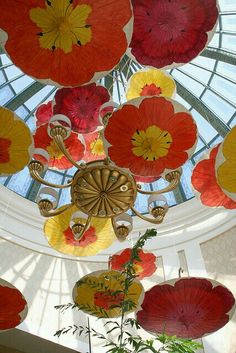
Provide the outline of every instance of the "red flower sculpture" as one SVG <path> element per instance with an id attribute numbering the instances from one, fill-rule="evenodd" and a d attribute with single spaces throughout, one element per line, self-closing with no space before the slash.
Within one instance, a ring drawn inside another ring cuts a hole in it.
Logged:
<path id="1" fill-rule="evenodd" d="M 109 119 L 104 134 L 108 147 L 108 154 L 111 159 L 117 166 L 129 169 L 132 174 L 143 176 L 151 176 L 157 178 L 168 170 L 175 170 L 184 164 L 189 158 L 195 147 L 197 136 L 197 127 L 190 113 L 185 108 L 171 100 L 161 97 L 141 97 L 128 102 L 115 111 Z"/>
<path id="2" fill-rule="evenodd" d="M 203 204 L 210 207 L 218 207 L 222 206 L 228 209 L 236 209 L 236 202 L 231 199 L 224 193 L 220 187 L 217 182 L 215 171 L 215 164 L 217 153 L 219 149 L 220 145 L 218 145 L 211 150 L 209 155 L 209 159 L 204 159 L 197 163 L 193 171 L 191 181 L 193 186 L 196 191 L 200 193 L 200 199 Z"/>
<path id="3" fill-rule="evenodd" d="M 140 259 L 140 261 L 135 259 L 134 264 L 134 269 L 137 276 L 137 278 L 142 279 L 146 277 L 150 277 L 156 270 L 156 257 L 154 254 L 145 252 L 143 250 L 139 250 L 138 255 Z M 124 266 L 131 258 L 131 250 L 133 249 L 127 248 L 120 253 L 112 256 L 109 263 L 112 270 L 117 270 L 122 271 Z"/>
<path id="4" fill-rule="evenodd" d="M 49 124 L 44 124 L 39 127 L 36 131 L 33 137 L 34 137 L 35 148 L 41 148 L 47 151 L 50 155 L 49 166 L 53 168 L 62 169 L 68 169 L 73 166 L 71 162 L 67 160 L 67 159 L 60 150 L 57 146 L 53 140 L 48 134 L 47 129 Z M 84 150 L 84 146 L 78 138 L 78 134 L 71 132 L 70 136 L 64 141 L 66 149 L 68 150 L 72 157 L 75 161 L 79 161 L 83 158 Z M 46 162 L 40 156 L 36 155 L 35 159 L 39 159 L 42 163 Z"/>
<path id="5" fill-rule="evenodd" d="M 43 124 L 48 123 L 51 118 L 53 115 L 52 101 L 49 101 L 48 103 L 40 105 L 37 109 L 35 114 L 36 116 L 36 125 L 39 126 Z"/>
<path id="6" fill-rule="evenodd" d="M 1 279 L 0 282 L 0 330 L 6 330 L 14 328 L 22 322 L 26 316 L 27 312 L 27 303 L 22 295 L 19 290 L 18 290 L 7 282 Z"/>
<path id="7" fill-rule="evenodd" d="M 71 120 L 72 126 L 72 130 L 79 133 L 89 133 L 95 131 L 100 124 L 99 119 L 99 109 L 104 103 L 109 101 L 110 96 L 106 88 L 102 86 L 97 85 L 95 83 L 85 86 L 73 88 L 64 88 L 60 89 L 56 92 L 55 99 L 55 104 L 53 108 L 54 114 L 62 114 L 67 116 Z"/>
<path id="8" fill-rule="evenodd" d="M 162 0 L 155 1 L 151 0 L 132 0 L 134 12 L 134 28 L 132 40 L 130 45 L 132 54 L 140 64 L 153 66 L 159 68 L 171 65 L 175 63 L 188 63 L 200 53 L 205 47 L 211 36 L 211 32 L 213 29 L 217 20 L 218 12 L 216 4 L 216 0 L 176 0 L 172 1 Z"/>
<path id="9" fill-rule="evenodd" d="M 179 337 L 195 339 L 212 333 L 226 325 L 232 316 L 235 309 L 235 300 L 231 292 L 225 287 L 216 281 L 199 278 L 183 278 L 169 281 L 155 286 L 146 292 L 144 300 L 141 306 L 142 310 L 138 311 L 137 316 L 137 320 L 144 329 L 155 334 L 164 332 L 169 335 L 175 335 Z"/>
<path id="10" fill-rule="evenodd" d="M 83 136 L 85 141 L 86 150 L 84 156 L 83 155 L 83 160 L 86 162 L 90 162 L 92 161 L 104 159 L 106 157 L 104 149 L 103 141 L 100 136 L 99 132 L 96 131 L 96 132 L 89 134 L 87 134 Z"/>
<path id="11" fill-rule="evenodd" d="M 134 176 L 135 181 L 138 183 L 152 183 L 158 180 L 159 179 L 160 179 L 159 177 L 155 178 L 157 177 L 146 177 L 138 176 Z"/>

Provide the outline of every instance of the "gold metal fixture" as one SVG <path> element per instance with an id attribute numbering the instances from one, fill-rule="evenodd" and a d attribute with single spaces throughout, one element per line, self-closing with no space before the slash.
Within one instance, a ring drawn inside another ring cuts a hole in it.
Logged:
<path id="1" fill-rule="evenodd" d="M 68 184 L 62 185 L 55 184 L 44 180 L 40 175 L 45 171 L 45 167 L 40 161 L 36 160 L 31 161 L 28 167 L 32 178 L 44 185 L 54 188 L 70 188 L 71 196 L 71 204 L 56 210 L 56 203 L 44 197 L 38 201 L 38 206 L 41 214 L 45 217 L 52 217 L 63 212 L 73 205 L 77 206 L 78 210 L 86 214 L 86 222 L 75 222 L 71 227 L 75 240 L 81 240 L 90 223 L 91 217 L 106 218 L 111 218 L 114 231 L 117 237 L 120 241 L 124 241 L 132 229 L 132 225 L 128 225 L 123 222 L 118 223 L 118 219 L 130 217 L 125 212 L 130 210 L 137 216 L 143 220 L 153 224 L 160 224 L 163 220 L 168 209 L 167 204 L 164 206 L 155 203 L 155 198 L 160 197 L 163 199 L 163 196 L 155 196 L 174 190 L 180 181 L 181 172 L 178 170 L 170 172 L 164 178 L 169 182 L 168 186 L 160 190 L 152 191 L 147 191 L 143 190 L 141 185 L 136 183 L 133 176 L 125 170 L 116 166 L 108 158 L 98 161 L 86 163 L 78 163 L 74 161 L 64 144 L 64 140 L 69 136 L 68 128 L 58 124 L 54 125 L 49 129 L 49 133 L 60 150 L 77 169 L 76 172 Z M 145 216 L 140 213 L 135 209 L 134 204 L 138 193 L 147 195 L 151 195 L 154 206 L 149 209 L 151 217 Z"/>

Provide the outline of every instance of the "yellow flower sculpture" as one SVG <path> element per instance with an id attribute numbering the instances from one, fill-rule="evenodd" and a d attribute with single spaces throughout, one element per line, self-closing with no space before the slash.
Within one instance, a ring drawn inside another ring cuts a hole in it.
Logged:
<path id="1" fill-rule="evenodd" d="M 5 108 L 0 107 L 0 176 L 6 175 L 10 175 L 18 172 L 24 168 L 29 162 L 31 158 L 33 150 L 33 141 L 31 133 L 29 129 L 26 124 L 11 111 Z"/>
<path id="2" fill-rule="evenodd" d="M 226 195 L 235 201 L 236 201 L 236 125 L 226 136 L 222 143 L 219 149 L 216 159 L 216 175 L 218 183 L 221 188 Z"/>
<path id="3" fill-rule="evenodd" d="M 134 305 L 133 309 L 128 312 L 134 311 L 139 305 L 143 297 L 143 288 L 139 281 L 135 279 L 130 286 L 127 296 L 124 293 L 124 283 L 125 277 L 121 272 L 112 270 L 113 271 L 97 271 L 83 277 L 75 285 L 73 291 L 73 300 L 78 307 L 85 312 L 100 318 L 104 317 L 107 318 L 114 318 L 121 315 L 121 303 L 125 300 L 130 300 Z"/>
<path id="4" fill-rule="evenodd" d="M 175 95 L 176 89 L 175 82 L 171 76 L 164 71 L 156 69 L 148 69 L 146 70 L 142 70 L 133 74 L 129 80 L 126 92 L 126 96 L 127 100 L 130 100 L 142 96 L 162 96 L 171 98 Z"/>
<path id="5" fill-rule="evenodd" d="M 56 250 L 65 254 L 81 257 L 86 256 L 91 256 L 96 254 L 100 251 L 107 248 L 112 244 L 115 239 L 115 236 L 110 219 L 105 219 L 92 218 L 89 227 L 85 232 L 83 236 L 80 240 L 76 240 L 73 234 L 72 230 L 70 226 L 71 216 L 76 212 L 80 210 L 74 206 L 73 206 L 57 216 L 51 218 L 45 222 L 44 228 L 44 232 L 47 238 L 49 245 Z M 63 206 L 64 209 L 67 206 Z"/>

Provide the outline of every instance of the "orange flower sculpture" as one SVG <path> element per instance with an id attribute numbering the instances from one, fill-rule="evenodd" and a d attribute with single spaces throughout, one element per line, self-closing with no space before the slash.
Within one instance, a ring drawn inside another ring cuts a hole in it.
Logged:
<path id="1" fill-rule="evenodd" d="M 28 309 L 27 308 L 27 303 L 21 292 L 8 282 L 0 278 L 0 332 L 15 328 L 17 326 L 24 320 L 27 314 Z"/>
<path id="2" fill-rule="evenodd" d="M 128 312 L 134 311 L 137 308 L 143 297 L 143 288 L 141 284 L 138 280 L 134 280 L 130 286 L 127 294 L 123 294 L 125 276 L 119 272 L 111 270 L 113 271 L 99 271 L 93 272 L 81 278 L 75 285 L 73 291 L 73 297 L 74 301 L 80 309 L 89 314 L 102 318 L 113 318 L 121 316 L 121 305 L 124 300 L 131 300 L 134 304 L 134 308 Z"/>
<path id="3" fill-rule="evenodd" d="M 197 127 L 190 113 L 181 105 L 169 99 L 161 97 L 143 97 L 132 100 L 126 103 L 114 112 L 110 118 L 105 128 L 104 135 L 109 156 L 113 162 L 120 167 L 129 169 L 131 173 L 136 175 L 157 177 L 165 173 L 169 170 L 174 170 L 182 166 L 190 157 L 194 150 L 197 139 Z"/>
<path id="4" fill-rule="evenodd" d="M 216 156 L 219 149 L 220 145 L 218 145 L 211 150 L 208 158 L 206 157 L 197 163 L 193 171 L 191 180 L 193 188 L 200 194 L 200 199 L 203 204 L 210 207 L 223 207 L 227 209 L 236 209 L 236 203 L 224 193 L 220 187 L 216 178 L 215 168 Z"/>
<path id="5" fill-rule="evenodd" d="M 47 151 L 50 157 L 49 162 L 49 166 L 53 168 L 62 169 L 68 169 L 73 166 L 71 162 L 67 159 L 50 136 L 48 134 L 48 124 L 45 124 L 38 127 L 33 137 L 34 137 L 35 148 L 41 148 Z M 79 161 L 83 158 L 84 150 L 84 146 L 78 137 L 78 134 L 71 132 L 70 136 L 65 140 L 65 145 L 70 154 L 75 161 Z M 42 163 L 46 163 L 41 156 L 35 155 L 36 159 L 39 159 Z"/>
<path id="6" fill-rule="evenodd" d="M 86 230 L 83 236 L 80 240 L 76 240 L 71 229 L 70 224 L 71 218 L 74 213 L 78 211 L 78 210 L 75 206 L 71 207 L 60 215 L 53 217 L 45 222 L 44 228 L 44 232 L 51 247 L 58 251 L 68 255 L 79 256 L 83 257 L 95 255 L 102 250 L 108 248 L 115 241 L 115 236 L 110 219 L 105 219 L 92 218 L 90 223 L 90 227 Z"/>
<path id="7" fill-rule="evenodd" d="M 156 270 L 156 257 L 153 253 L 144 252 L 141 248 L 138 252 L 138 254 L 139 260 L 134 260 L 134 267 L 135 273 L 140 280 L 146 277 L 150 277 Z M 128 262 L 130 262 L 132 249 L 128 248 L 125 249 L 119 253 L 111 256 L 109 263 L 111 269 L 113 270 L 117 270 L 121 271 L 124 269 L 124 265 Z"/>
<path id="8" fill-rule="evenodd" d="M 94 132 L 94 133 L 83 135 L 85 143 L 86 149 L 85 153 L 84 154 L 83 159 L 85 162 L 89 162 L 103 159 L 106 157 L 104 149 L 103 141 L 101 137 L 99 132 Z"/>
<path id="9" fill-rule="evenodd" d="M 130 39 L 132 28 L 132 13 L 130 0 L 84 0 L 36 0 L 20 1 L 10 0 L 6 1 L 0 0 L 1 15 L 0 20 L 0 26 L 2 32 L 0 41 L 16 66 L 28 75 L 47 82 L 64 86 L 78 86 L 97 80 L 116 66 L 127 49 Z"/>
<path id="10" fill-rule="evenodd" d="M 217 181 L 220 187 L 225 194 L 231 199 L 236 202 L 236 127 L 233 127 L 232 129 L 226 136 L 221 144 L 216 157 L 216 175 Z"/>
<path id="11" fill-rule="evenodd" d="M 20 171 L 30 162 L 33 151 L 33 141 L 31 133 L 29 129 L 26 124 L 11 111 L 5 108 L 0 107 L 0 176 L 6 175 L 10 175 L 16 173 Z"/>

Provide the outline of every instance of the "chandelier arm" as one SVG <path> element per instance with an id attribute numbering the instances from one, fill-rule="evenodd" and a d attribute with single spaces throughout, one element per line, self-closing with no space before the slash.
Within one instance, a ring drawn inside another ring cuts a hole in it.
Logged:
<path id="1" fill-rule="evenodd" d="M 84 169 L 85 168 L 80 165 L 73 159 L 68 151 L 65 146 L 63 137 L 60 135 L 56 135 L 52 137 L 57 146 L 64 155 L 76 168 L 80 170 Z"/>
<path id="2" fill-rule="evenodd" d="M 181 174 L 176 173 L 176 174 L 173 180 L 171 180 L 168 186 L 160 190 L 152 191 L 148 191 L 140 189 L 137 186 L 137 191 L 142 194 L 147 195 L 158 195 L 172 191 L 177 187 L 180 181 L 180 178 Z"/>
<path id="3" fill-rule="evenodd" d="M 70 208 L 73 205 L 71 204 L 70 204 L 66 206 L 61 209 L 56 209 L 55 211 L 51 211 L 45 210 L 39 207 L 40 213 L 42 216 L 47 218 L 52 217 L 59 215 Z"/>
<path id="4" fill-rule="evenodd" d="M 143 220 L 153 224 L 159 224 L 163 222 L 164 217 L 160 216 L 156 217 L 158 218 L 153 219 L 145 216 L 140 213 L 133 207 L 131 207 L 131 209 L 134 213 L 137 216 Z"/>
<path id="5" fill-rule="evenodd" d="M 72 181 L 67 184 L 63 185 L 51 183 L 47 181 L 46 181 L 42 178 L 41 177 L 37 171 L 35 170 L 29 169 L 31 177 L 38 182 L 46 186 L 57 188 L 59 188 L 61 189 L 70 187 L 72 185 Z"/>

